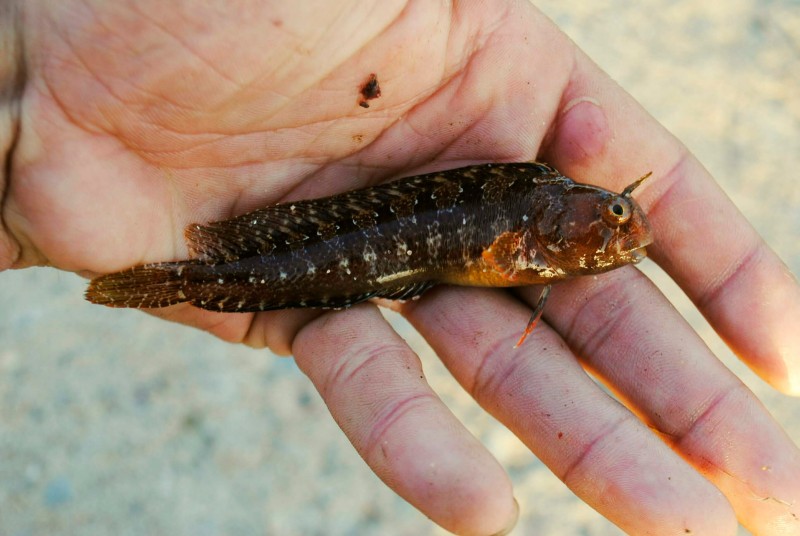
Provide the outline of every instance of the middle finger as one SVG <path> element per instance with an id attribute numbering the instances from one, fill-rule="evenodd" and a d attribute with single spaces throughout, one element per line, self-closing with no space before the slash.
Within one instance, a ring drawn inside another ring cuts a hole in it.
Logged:
<path id="1" fill-rule="evenodd" d="M 720 493 L 661 442 L 632 414 L 600 389 L 587 375 L 558 334 L 544 324 L 539 326 L 518 350 L 512 349 L 531 312 L 505 292 L 473 289 L 445 288 L 434 290 L 422 300 L 405 304 L 402 311 L 428 341 L 460 383 L 485 408 L 512 431 L 580 497 L 626 531 L 642 534 L 656 527 L 664 533 L 678 533 L 687 528 L 699 534 L 732 534 L 736 523 L 730 507 Z"/>
<path id="2" fill-rule="evenodd" d="M 547 307 L 546 318 L 588 366 L 645 421 L 661 432 L 677 451 L 694 465 L 723 491 L 739 513 L 742 523 L 758 534 L 774 533 L 776 519 L 796 524 L 796 514 L 792 511 L 800 494 L 800 453 L 748 388 L 715 357 L 705 344 L 649 279 L 633 266 L 595 277 L 580 278 L 558 287 Z"/>

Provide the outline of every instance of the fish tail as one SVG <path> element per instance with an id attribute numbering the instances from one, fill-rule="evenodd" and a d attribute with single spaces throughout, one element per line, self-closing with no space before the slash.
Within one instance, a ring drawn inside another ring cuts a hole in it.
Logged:
<path id="1" fill-rule="evenodd" d="M 196 262 L 191 261 L 184 262 L 160 263 L 139 266 L 126 270 L 97 277 L 90 282 L 85 294 L 86 299 L 92 303 L 115 307 L 142 308 L 161 308 L 190 300 L 183 292 L 184 282 L 182 272 L 187 266 Z"/>

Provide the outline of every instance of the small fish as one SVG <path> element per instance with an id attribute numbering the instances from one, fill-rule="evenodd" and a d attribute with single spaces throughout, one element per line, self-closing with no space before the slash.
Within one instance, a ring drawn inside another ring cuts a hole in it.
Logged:
<path id="1" fill-rule="evenodd" d="M 542 163 L 483 164 L 416 176 L 324 198 L 280 203 L 228 220 L 186 227 L 185 235 L 194 259 L 148 264 L 92 279 L 85 294 L 88 301 L 113 307 L 156 308 L 187 302 L 204 309 L 225 312 L 249 312 L 302 307 L 344 308 L 372 298 L 413 299 L 438 283 L 468 286 L 507 287 L 541 284 L 546 286 L 518 346 L 533 328 L 543 309 L 551 283 L 582 275 L 601 273 L 642 259 L 653 238 L 645 214 L 630 195 L 650 174 L 639 179 L 617 194 L 599 187 L 578 183 Z"/>

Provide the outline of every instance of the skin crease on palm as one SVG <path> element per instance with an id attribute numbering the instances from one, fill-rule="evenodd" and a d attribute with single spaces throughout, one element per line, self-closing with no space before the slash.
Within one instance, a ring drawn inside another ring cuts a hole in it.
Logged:
<path id="1" fill-rule="evenodd" d="M 1 131 L 4 154 L 0 269 L 45 265 L 93 276 L 137 264 L 188 257 L 181 229 L 189 223 L 222 219 L 277 201 L 317 197 L 416 173 L 489 161 L 546 160 L 568 176 L 617 191 L 648 170 L 654 177 L 636 193 L 653 226 L 656 242 L 648 252 L 689 295 L 735 352 L 769 383 L 788 394 L 800 394 L 800 344 L 795 327 L 800 307 L 798 284 L 693 157 L 530 4 L 523 2 L 191 2 L 27 0 L 0 6 L 3 34 Z M 554 289 L 542 323 L 519 351 L 511 350 L 538 292 L 436 288 L 419 301 L 395 304 L 428 341 L 465 389 L 512 431 L 584 500 L 626 531 L 635 534 L 735 534 L 737 520 L 757 535 L 800 534 L 800 453 L 748 389 L 717 360 L 659 292 L 635 267 L 563 284 Z M 224 339 L 294 355 L 359 453 L 383 481 L 442 527 L 459 534 L 494 534 L 510 528 L 517 513 L 509 478 L 487 450 L 460 424 L 426 384 L 418 358 L 392 330 L 372 303 L 341 312 L 297 311 L 222 315 L 178 305 L 157 315 L 204 329 Z M 383 95 L 367 109 L 358 106 L 358 88 L 372 72 L 377 72 Z M 584 374 L 586 368 L 608 385 L 624 406 L 605 394 Z"/>

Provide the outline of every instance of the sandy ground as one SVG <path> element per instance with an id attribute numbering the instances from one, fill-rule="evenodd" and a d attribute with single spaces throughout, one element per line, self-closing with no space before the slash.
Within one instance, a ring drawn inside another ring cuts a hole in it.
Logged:
<path id="1" fill-rule="evenodd" d="M 318 395 L 291 360 L 224 344 L 200 332 L 161 322 L 133 311 L 111 311 L 82 302 L 83 281 L 73 275 L 43 269 L 0 274 L 0 535 L 85 534 L 258 535 L 440 534 L 444 533 L 387 489 L 366 467 L 330 418 Z M 589 54 L 693 150 L 796 275 L 800 270 L 800 8 L 797 0 L 733 0 L 710 7 L 707 2 L 647 0 L 640 2 L 571 0 L 538 3 Z M 523 510 L 516 534 L 600 535 L 619 534 L 619 530 L 579 501 L 505 429 L 477 408 L 446 373 L 411 329 L 398 320 L 397 327 L 419 349 L 432 385 L 510 472 Z M 719 356 L 749 384 L 796 441 L 800 444 L 800 401 L 777 394 L 736 361 L 680 293 L 650 264 L 643 269 L 662 285 Z"/>

